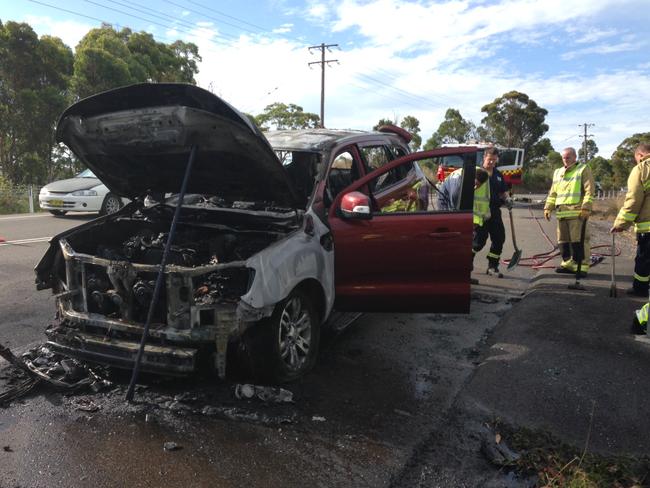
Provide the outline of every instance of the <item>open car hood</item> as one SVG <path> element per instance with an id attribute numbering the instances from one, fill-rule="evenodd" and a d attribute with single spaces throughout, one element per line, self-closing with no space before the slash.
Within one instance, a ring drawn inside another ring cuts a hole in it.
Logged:
<path id="1" fill-rule="evenodd" d="M 185 84 L 157 84 L 148 83 L 128 86 L 101 93 L 82 100 L 67 108 L 59 119 L 56 132 L 57 141 L 65 143 L 113 193 L 132 199 L 150 193 L 179 193 L 192 146 L 197 145 L 197 154 L 186 192 L 215 195 L 230 201 L 267 201 L 282 207 L 295 207 L 297 199 L 284 168 L 264 136 L 246 117 L 220 98 L 196 86 Z"/>

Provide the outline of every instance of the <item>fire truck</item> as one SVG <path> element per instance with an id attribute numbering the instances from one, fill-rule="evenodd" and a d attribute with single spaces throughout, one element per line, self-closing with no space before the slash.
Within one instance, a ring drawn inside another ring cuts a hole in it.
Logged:
<path id="1" fill-rule="evenodd" d="M 496 146 L 499 151 L 499 159 L 497 164 L 497 168 L 503 175 L 506 182 L 509 186 L 517 185 L 522 183 L 524 153 L 524 149 L 520 148 L 509 148 Z M 437 178 L 440 183 L 452 172 L 463 165 L 460 156 L 447 156 L 440 158 L 437 173 Z M 469 143 L 465 144 L 443 144 L 442 147 L 475 147 L 479 150 L 476 154 L 476 165 L 481 166 L 483 159 L 483 153 L 485 148 L 493 146 L 492 144 L 482 143 Z"/>

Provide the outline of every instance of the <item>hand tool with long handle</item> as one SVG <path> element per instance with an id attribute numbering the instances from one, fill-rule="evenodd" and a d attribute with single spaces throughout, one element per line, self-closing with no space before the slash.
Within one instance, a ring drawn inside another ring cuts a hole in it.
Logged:
<path id="1" fill-rule="evenodd" d="M 582 261 L 586 259 L 586 256 L 584 256 L 584 245 L 586 230 L 587 219 L 583 219 L 581 228 L 580 243 L 581 255 L 579 260 L 577 264 L 576 277 L 575 284 L 568 285 L 569 289 L 581 290 L 585 290 L 584 286 L 580 284 L 580 277 Z"/>
<path id="2" fill-rule="evenodd" d="M 617 297 L 617 291 L 615 269 L 615 257 L 616 253 L 615 240 L 615 233 L 612 233 L 611 257 L 611 275 L 610 294 L 609 292 L 610 297 Z"/>
<path id="3" fill-rule="evenodd" d="M 517 266 L 522 254 L 522 250 L 518 249 L 516 241 L 515 231 L 512 212 L 512 209 L 508 209 L 509 214 L 511 230 L 511 234 L 513 243 L 513 246 L 515 250 L 508 264 L 507 269 L 509 270 Z"/>

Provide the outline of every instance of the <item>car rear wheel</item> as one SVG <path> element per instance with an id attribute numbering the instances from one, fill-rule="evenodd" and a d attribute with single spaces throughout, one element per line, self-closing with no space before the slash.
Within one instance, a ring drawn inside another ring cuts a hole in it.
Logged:
<path id="1" fill-rule="evenodd" d="M 249 362 L 253 373 L 257 380 L 265 382 L 278 383 L 290 382 L 301 377 L 309 371 L 315 363 L 317 355 L 320 337 L 320 328 L 316 311 L 312 299 L 304 292 L 300 290 L 294 290 L 288 297 L 277 305 L 271 317 L 262 321 L 250 330 L 246 342 Z"/>
<path id="2" fill-rule="evenodd" d="M 62 216 L 66 214 L 67 212 L 68 211 L 60 210 L 49 210 L 50 213 L 55 216 Z"/>
<path id="3" fill-rule="evenodd" d="M 111 194 L 113 193 L 108 193 L 104 199 L 100 212 L 101 215 L 106 215 L 114 213 L 121 209 L 123 205 L 121 200 L 118 196 Z"/>

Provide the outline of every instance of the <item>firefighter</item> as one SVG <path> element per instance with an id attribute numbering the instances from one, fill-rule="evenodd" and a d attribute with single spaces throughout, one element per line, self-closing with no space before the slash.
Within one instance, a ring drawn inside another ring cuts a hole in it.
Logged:
<path id="1" fill-rule="evenodd" d="M 475 191 L 474 217 L 473 256 L 485 246 L 489 235 L 492 244 L 487 255 L 488 265 L 486 274 L 503 277 L 499 270 L 499 262 L 505 238 L 505 230 L 501 215 L 500 207 L 504 204 L 511 210 L 512 203 L 507 194 L 508 188 L 502 175 L 496 168 L 500 151 L 495 147 L 488 147 L 484 152 L 482 167 L 489 175 L 488 182 L 478 187 Z"/>
<path id="2" fill-rule="evenodd" d="M 556 169 L 553 176 L 553 180 L 544 209 L 544 217 L 549 222 L 552 211 L 556 210 L 557 224 L 557 237 L 562 259 L 561 264 L 554 270 L 559 273 L 577 273 L 577 264 L 581 262 L 580 270 L 582 277 L 586 276 L 590 263 L 589 231 L 585 224 L 584 246 L 580 247 L 582 224 L 586 222 L 591 212 L 595 187 L 594 179 L 590 167 L 585 164 L 578 163 L 575 148 L 569 147 L 562 150 L 563 167 Z"/>
<path id="3" fill-rule="evenodd" d="M 634 223 L 637 240 L 637 247 L 632 288 L 626 291 L 630 294 L 639 296 L 648 297 L 650 278 L 650 198 L 646 192 L 650 191 L 650 144 L 639 144 L 636 148 L 634 154 L 636 164 L 629 174 L 627 185 L 628 189 L 624 202 L 610 231 L 616 233 L 623 231 Z"/>
<path id="4" fill-rule="evenodd" d="M 463 169 L 459 168 L 452 172 L 444 181 L 440 186 L 438 193 L 438 210 L 456 210 L 459 208 L 462 185 L 462 179 Z M 483 169 L 477 166 L 475 176 L 475 190 L 488 179 L 488 173 Z"/>

